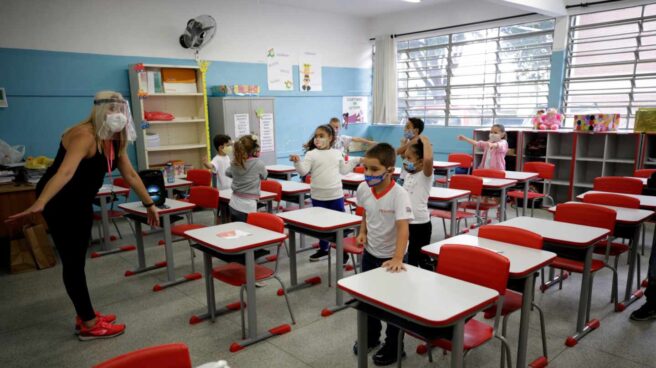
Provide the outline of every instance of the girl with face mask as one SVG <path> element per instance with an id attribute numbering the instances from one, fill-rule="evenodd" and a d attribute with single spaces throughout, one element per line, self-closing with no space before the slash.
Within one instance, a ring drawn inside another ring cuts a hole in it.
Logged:
<path id="1" fill-rule="evenodd" d="M 346 163 L 342 154 L 339 150 L 332 148 L 335 140 L 335 133 L 331 125 L 320 125 L 305 146 L 306 152 L 305 156 L 302 160 L 298 155 L 291 155 L 290 159 L 300 176 L 312 175 L 311 186 L 311 198 L 313 207 L 320 207 L 345 212 L 343 190 L 341 176 L 350 172 L 359 164 L 361 160 L 353 158 Z M 310 257 L 310 261 L 317 261 L 327 258 L 330 250 L 330 244 L 322 239 L 319 250 Z M 345 263 L 348 257 L 345 252 Z"/>
<path id="2" fill-rule="evenodd" d="M 479 168 L 485 168 L 501 170 L 505 170 L 505 157 L 508 150 L 508 144 L 506 140 L 506 134 L 504 126 L 501 124 L 496 124 L 491 127 L 489 138 L 487 141 L 476 141 L 462 135 L 458 136 L 458 140 L 465 141 L 483 150 L 483 154 Z"/>

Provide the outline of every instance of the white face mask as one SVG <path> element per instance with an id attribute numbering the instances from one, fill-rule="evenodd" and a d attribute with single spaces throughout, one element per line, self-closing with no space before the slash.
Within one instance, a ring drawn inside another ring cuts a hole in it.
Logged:
<path id="1" fill-rule="evenodd" d="M 499 134 L 491 133 L 489 136 L 489 141 L 493 143 L 499 142 L 501 139 L 501 135 Z"/>
<path id="2" fill-rule="evenodd" d="M 322 149 L 326 148 L 328 143 L 326 138 L 314 138 L 314 143 L 317 148 Z"/>
<path id="3" fill-rule="evenodd" d="M 128 121 L 126 116 L 122 113 L 112 113 L 107 115 L 105 123 L 111 132 L 117 133 L 124 129 Z"/>
<path id="4" fill-rule="evenodd" d="M 225 147 L 224 147 L 223 151 L 226 155 L 231 156 L 233 153 L 233 146 L 227 146 Z"/>

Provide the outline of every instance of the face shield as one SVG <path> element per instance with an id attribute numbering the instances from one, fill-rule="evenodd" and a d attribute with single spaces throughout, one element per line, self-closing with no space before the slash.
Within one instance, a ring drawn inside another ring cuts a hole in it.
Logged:
<path id="1" fill-rule="evenodd" d="M 127 101 L 119 98 L 102 99 L 94 100 L 95 113 L 94 120 L 94 124 L 96 129 L 96 133 L 99 139 L 103 140 L 120 139 L 123 135 L 128 141 L 132 141 L 136 140 L 136 133 Z"/>

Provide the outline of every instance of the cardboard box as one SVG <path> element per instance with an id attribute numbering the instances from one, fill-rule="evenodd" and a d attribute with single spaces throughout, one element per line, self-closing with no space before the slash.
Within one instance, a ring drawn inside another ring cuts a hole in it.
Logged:
<path id="1" fill-rule="evenodd" d="M 597 132 L 615 131 L 618 129 L 620 121 L 620 113 L 614 114 L 596 114 L 574 115 L 574 131 Z"/>

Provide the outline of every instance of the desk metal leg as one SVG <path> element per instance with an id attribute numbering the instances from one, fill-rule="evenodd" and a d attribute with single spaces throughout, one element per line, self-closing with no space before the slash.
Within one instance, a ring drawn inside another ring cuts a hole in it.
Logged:
<path id="1" fill-rule="evenodd" d="M 632 287 L 638 255 L 638 251 L 640 236 L 640 226 L 637 226 L 634 232 L 633 238 L 632 238 L 628 254 L 629 260 L 629 267 L 627 279 L 627 283 L 625 293 L 624 300 L 616 305 L 616 311 L 620 312 L 626 309 L 627 306 L 631 304 L 644 295 L 644 291 L 638 288 L 634 293 Z"/>
<path id="2" fill-rule="evenodd" d="M 535 280 L 535 276 L 532 272 L 525 280 L 520 318 L 520 324 L 518 341 L 517 362 L 517 367 L 527 367 L 527 348 L 529 328 L 534 291 Z M 533 361 L 535 362 L 540 361 L 547 362 L 547 356 L 543 356 Z"/>
<path id="3" fill-rule="evenodd" d="M 135 233 L 136 245 L 138 260 L 138 267 L 133 270 L 129 270 L 125 272 L 124 276 L 127 277 L 157 269 L 167 266 L 167 261 L 158 262 L 151 266 L 146 266 L 145 250 L 144 247 L 142 229 L 142 225 L 140 221 L 135 221 Z"/>
<path id="4" fill-rule="evenodd" d="M 119 253 L 121 252 L 132 251 L 137 248 L 133 245 L 129 245 L 121 246 L 110 250 L 110 246 L 111 238 L 109 232 L 109 221 L 108 208 L 109 206 L 107 201 L 108 197 L 106 196 L 102 196 L 98 199 L 100 200 L 101 213 L 101 217 L 103 236 L 101 240 L 101 251 L 92 252 L 90 256 L 92 258 L 96 258 L 101 257 L 107 255 Z"/>
<path id="5" fill-rule="evenodd" d="M 507 188 L 502 188 L 501 191 L 501 196 L 500 200 L 501 200 L 500 206 L 500 210 L 501 212 L 499 217 L 501 222 L 506 220 L 506 214 Z"/>
<path id="6" fill-rule="evenodd" d="M 587 320 L 589 313 L 589 304 L 592 282 L 591 266 L 592 262 L 593 246 L 589 246 L 586 250 L 581 286 L 579 303 L 577 317 L 576 334 L 567 338 L 565 344 L 570 347 L 576 346 L 577 342 L 592 331 L 596 329 L 600 326 L 600 322 L 595 319 Z"/>
<path id="7" fill-rule="evenodd" d="M 368 316 L 364 311 L 358 310 L 357 313 L 357 326 L 358 348 L 358 368 L 366 368 L 368 365 L 368 356 L 367 352 L 368 340 L 368 335 L 367 331 L 368 327 Z"/>
<path id="8" fill-rule="evenodd" d="M 451 368 L 462 368 L 464 365 L 464 320 L 460 319 L 454 326 L 452 342 L 451 361 Z"/>
<path id="9" fill-rule="evenodd" d="M 343 277 L 343 241 L 344 229 L 339 229 L 336 233 L 336 279 L 335 284 Z M 335 287 L 336 293 L 336 305 L 331 307 L 326 308 L 322 310 L 321 315 L 325 317 L 329 316 L 336 312 L 340 311 L 347 308 L 347 305 L 344 304 L 343 296 L 343 292 L 339 287 Z"/>
<path id="10" fill-rule="evenodd" d="M 297 273 L 297 256 L 296 237 L 296 233 L 293 229 L 289 229 L 288 243 L 289 247 L 290 276 L 290 286 L 286 288 L 288 293 L 289 293 L 313 286 L 317 284 L 321 283 L 321 277 L 317 276 L 311 277 L 305 280 L 302 284 L 298 284 Z M 281 297 L 284 293 L 281 287 L 276 294 Z"/>
<path id="11" fill-rule="evenodd" d="M 457 200 L 453 200 L 452 202 L 451 200 L 451 211 L 450 232 L 450 237 L 453 237 L 457 235 L 457 223 L 458 225 L 457 216 L 457 208 L 458 202 Z"/>
<path id="12" fill-rule="evenodd" d="M 202 277 L 200 273 L 196 272 L 186 275 L 183 277 L 176 279 L 174 262 L 172 238 L 171 232 L 170 215 L 165 213 L 162 217 L 165 245 L 167 276 L 168 282 L 156 284 L 153 288 L 153 291 L 157 292 L 169 287 L 190 281 L 197 280 Z"/>
<path id="13" fill-rule="evenodd" d="M 298 199 L 299 209 L 301 209 L 305 208 L 305 193 L 302 193 L 298 195 Z M 305 236 L 304 234 L 300 234 L 300 247 L 301 249 L 305 249 L 306 247 L 306 241 Z"/>
<path id="14" fill-rule="evenodd" d="M 524 190 L 523 201 L 522 216 L 526 216 L 527 207 L 528 201 L 529 181 L 530 180 L 526 180 L 524 183 Z"/>

